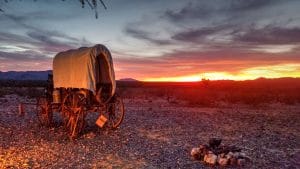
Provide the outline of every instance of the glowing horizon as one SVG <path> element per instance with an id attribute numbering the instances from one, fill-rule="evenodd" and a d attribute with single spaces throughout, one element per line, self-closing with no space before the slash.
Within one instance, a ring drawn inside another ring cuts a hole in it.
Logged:
<path id="1" fill-rule="evenodd" d="M 168 77 L 146 78 L 141 81 L 152 82 L 150 81 L 157 82 L 195 82 L 203 80 L 203 79 L 208 80 L 253 80 L 259 78 L 281 78 L 285 77 L 300 78 L 300 64 L 283 64 L 279 65 L 271 66 L 259 67 L 255 67 L 243 70 L 242 71 L 238 73 L 220 72 L 211 72 L 188 75 L 186 76 Z"/>

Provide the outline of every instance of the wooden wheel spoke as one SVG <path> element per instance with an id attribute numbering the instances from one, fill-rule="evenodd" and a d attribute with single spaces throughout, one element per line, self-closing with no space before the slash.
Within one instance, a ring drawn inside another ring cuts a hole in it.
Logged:
<path id="1" fill-rule="evenodd" d="M 85 99 L 82 95 L 75 92 L 71 92 L 65 96 L 63 103 L 63 110 L 65 118 L 66 118 L 65 125 L 69 132 L 70 137 L 72 138 L 76 138 L 81 131 L 83 130 L 85 117 L 85 113 L 84 109 L 85 103 Z"/>
<path id="2" fill-rule="evenodd" d="M 107 110 L 109 118 L 108 116 L 108 120 L 109 119 L 108 123 L 108 127 L 112 129 L 116 129 L 121 123 L 123 121 L 124 115 L 124 106 L 122 100 L 119 96 L 115 96 L 115 97 L 112 103 L 109 103 Z"/>

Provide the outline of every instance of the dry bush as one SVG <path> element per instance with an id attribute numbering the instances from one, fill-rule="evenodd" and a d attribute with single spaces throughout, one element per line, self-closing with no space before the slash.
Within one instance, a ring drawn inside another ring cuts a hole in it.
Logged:
<path id="1" fill-rule="evenodd" d="M 183 88 L 179 90 L 174 90 L 173 95 L 176 98 L 180 100 L 186 101 L 189 106 L 202 106 L 209 107 L 214 106 L 216 102 L 218 99 L 217 93 L 214 92 L 209 90 L 201 90 L 196 88 L 196 89 Z"/>
<path id="2" fill-rule="evenodd" d="M 13 94 L 14 94 L 14 92 L 12 88 L 8 87 L 1 87 L 0 90 L 0 97 L 2 97 L 6 95 Z"/>
<path id="3" fill-rule="evenodd" d="M 204 80 L 203 82 L 193 83 L 143 83 L 139 82 L 139 84 L 132 87 L 128 84 L 122 87 L 121 91 L 123 98 L 149 98 L 153 97 L 166 98 L 169 102 L 169 98 L 175 98 L 186 102 L 190 106 L 215 106 L 219 103 L 240 104 L 244 104 L 252 106 L 259 106 L 275 102 L 279 102 L 285 104 L 293 104 L 300 103 L 300 79 L 286 78 L 282 79 L 260 79 L 252 81 L 214 81 Z"/>
<path id="4" fill-rule="evenodd" d="M 278 102 L 286 104 L 295 104 L 300 103 L 300 79 L 286 78 L 288 79 L 262 79 L 251 81 L 213 81 L 205 80 L 201 82 L 193 83 L 163 83 L 129 82 L 117 82 L 117 93 L 125 99 L 143 99 L 150 100 L 158 98 L 166 99 L 171 103 L 179 103 L 173 100 L 183 101 L 190 106 L 215 106 L 220 102 L 232 104 L 236 104 L 240 103 L 255 106 L 272 103 L 273 102 Z M 43 95 L 43 91 L 42 87 L 47 83 L 43 81 L 0 81 L 1 86 L 0 91 L 0 97 L 9 94 L 17 94 L 21 96 L 38 97 Z"/>
<path id="5" fill-rule="evenodd" d="M 25 89 L 26 96 L 30 97 L 31 98 L 35 98 L 40 97 L 44 95 L 44 90 L 43 88 L 29 87 Z"/>
<path id="6" fill-rule="evenodd" d="M 43 88 L 31 87 L 1 87 L 0 90 L 0 97 L 3 97 L 5 95 L 15 94 L 19 96 L 26 97 L 34 98 L 39 97 L 43 95 Z"/>

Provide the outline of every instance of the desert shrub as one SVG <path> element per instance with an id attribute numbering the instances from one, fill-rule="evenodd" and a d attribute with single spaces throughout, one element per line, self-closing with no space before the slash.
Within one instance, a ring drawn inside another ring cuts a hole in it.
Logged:
<path id="1" fill-rule="evenodd" d="M 167 96 L 171 94 L 170 93 L 169 89 L 168 89 L 165 87 L 159 87 L 157 88 L 149 88 L 146 92 L 146 94 L 153 97 L 165 98 L 169 97 Z"/>
<path id="2" fill-rule="evenodd" d="M 31 87 L 12 87 L 10 88 L 5 89 L 7 90 L 4 95 L 11 94 L 17 94 L 18 96 L 27 97 L 33 98 L 38 97 L 43 95 L 43 88 Z"/>
<path id="3" fill-rule="evenodd" d="M 173 96 L 180 100 L 186 101 L 189 106 L 202 106 L 207 107 L 214 106 L 218 98 L 214 92 L 210 90 L 202 90 L 199 88 L 181 88 L 178 90 L 174 90 L 173 92 Z"/>
<path id="4" fill-rule="evenodd" d="M 0 97 L 2 97 L 6 95 L 13 94 L 14 93 L 12 89 L 13 88 L 7 87 L 1 87 L 0 90 Z"/>
<path id="5" fill-rule="evenodd" d="M 17 94 L 19 96 L 26 96 L 25 89 L 21 87 L 17 87 L 13 88 L 14 95 L 15 94 Z"/>
<path id="6" fill-rule="evenodd" d="M 277 102 L 283 103 L 285 104 L 292 105 L 298 102 L 299 103 L 300 103 L 299 100 L 299 96 L 300 98 L 299 94 L 293 93 L 282 93 L 280 94 L 279 94 L 277 98 Z"/>
<path id="7" fill-rule="evenodd" d="M 35 98 L 43 96 L 44 92 L 44 89 L 42 88 L 32 87 L 30 87 L 26 89 L 26 91 L 27 95 L 25 95 L 31 98 Z"/>
<path id="8" fill-rule="evenodd" d="M 121 92 L 124 98 L 147 98 L 156 97 L 168 99 L 173 98 L 184 101 L 191 106 L 213 106 L 220 102 L 232 104 L 240 103 L 255 106 L 266 104 L 273 102 L 280 102 L 286 104 L 291 104 L 300 103 L 300 81 L 290 80 L 286 81 L 279 79 L 277 80 L 266 80 L 244 81 L 206 81 L 199 83 L 138 83 L 138 85 L 131 86 L 126 84 L 128 86 L 122 86 Z"/>
<path id="9" fill-rule="evenodd" d="M 204 95 L 202 96 L 196 96 L 192 98 L 194 99 L 183 99 L 188 101 L 188 105 L 191 106 L 197 106 L 210 107 L 215 105 L 216 101 L 213 97 Z"/>
<path id="10" fill-rule="evenodd" d="M 6 92 L 5 92 L 4 88 L 0 88 L 0 97 L 3 97 L 4 96 Z"/>

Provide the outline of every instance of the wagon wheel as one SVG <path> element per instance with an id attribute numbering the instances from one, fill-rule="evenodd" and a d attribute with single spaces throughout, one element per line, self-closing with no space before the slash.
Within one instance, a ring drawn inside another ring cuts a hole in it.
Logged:
<path id="1" fill-rule="evenodd" d="M 85 109 L 85 99 L 84 95 L 74 92 L 70 92 L 72 93 L 67 94 L 64 99 L 63 101 L 62 108 L 62 113 L 64 120 L 64 124 L 69 133 L 70 137 L 73 139 L 77 137 L 83 129 L 84 128 L 86 112 Z"/>
<path id="2" fill-rule="evenodd" d="M 38 98 L 37 101 L 36 110 L 37 108 L 37 115 L 39 123 L 43 126 L 47 126 L 47 127 L 51 126 L 52 122 L 53 114 L 51 106 L 51 103 L 46 99 L 48 98 L 42 97 L 40 98 Z"/>
<path id="3" fill-rule="evenodd" d="M 115 129 L 119 127 L 119 126 L 122 122 L 124 118 L 125 113 L 123 101 L 121 97 L 117 95 L 115 95 L 111 103 L 108 103 L 107 110 L 108 116 L 107 127 L 111 129 Z"/>

